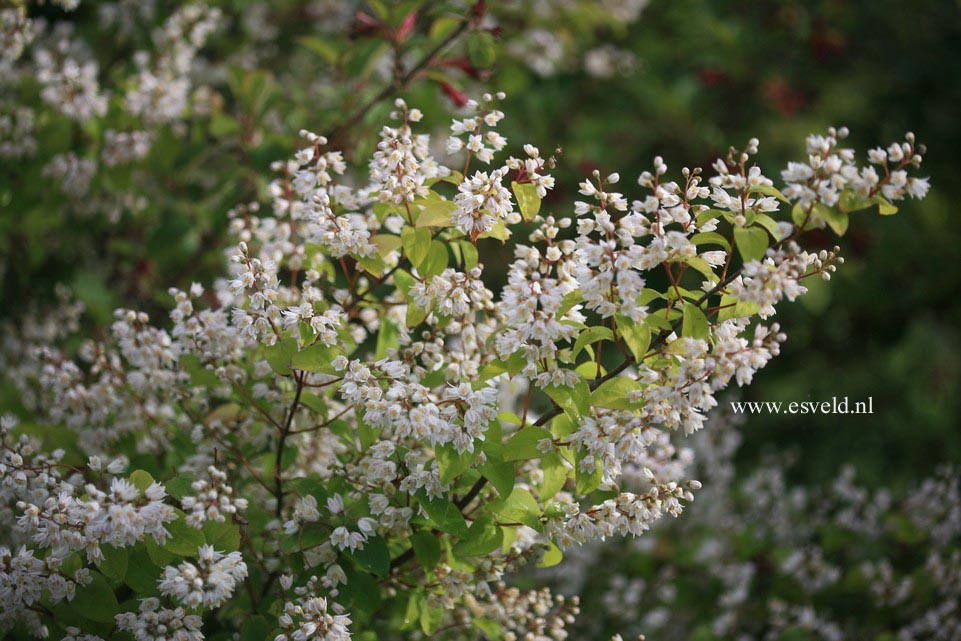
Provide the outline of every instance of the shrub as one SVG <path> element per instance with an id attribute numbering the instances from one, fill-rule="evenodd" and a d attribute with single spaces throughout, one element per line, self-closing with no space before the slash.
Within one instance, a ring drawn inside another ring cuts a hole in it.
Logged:
<path id="1" fill-rule="evenodd" d="M 352 187 L 343 156 L 318 135 L 302 131 L 304 146 L 288 161 L 276 163 L 269 212 L 250 202 L 230 211 L 231 269 L 210 288 L 174 289 L 170 330 L 152 325 L 146 313 L 119 309 L 107 336 L 79 342 L 75 357 L 55 344 L 69 335 L 71 307 L 9 342 L 7 365 L 38 425 L 4 421 L 3 491 L 10 545 L 3 551 L 3 622 L 34 634 L 112 636 L 117 629 L 141 641 L 175 633 L 177 638 L 324 639 L 395 637 L 417 628 L 425 635 L 562 638 L 578 609 L 577 600 L 507 586 L 506 579 L 524 565 L 552 566 L 572 547 L 616 536 L 641 535 L 663 515 L 679 515 L 701 485 L 680 473 L 671 437 L 697 433 L 720 391 L 733 382 L 744 386 L 777 352 L 785 336 L 778 324 L 765 324 L 780 301 L 802 295 L 806 278 L 828 278 L 842 261 L 836 251 L 806 252 L 797 244 L 806 228 L 826 227 L 841 235 L 857 210 L 896 213 L 895 200 L 926 195 L 927 180 L 913 176 L 924 153 L 913 138 L 871 151 L 863 167 L 843 144 L 845 129 L 808 137 L 806 158 L 782 171 L 782 190 L 753 163 L 757 140 L 715 162 L 711 179 L 686 168 L 672 181 L 661 158 L 639 178 L 636 194 L 621 194 L 618 175 L 595 173 L 581 184 L 572 215 L 543 212 L 553 162 L 532 145 L 505 159 L 498 96 L 486 95 L 455 118 L 442 154 L 416 126 L 422 114 L 398 99 L 369 162 L 369 179 Z M 482 279 L 484 263 L 512 256 L 505 285 L 496 295 Z M 488 237 L 505 243 L 494 255 L 480 255 L 477 242 Z"/>

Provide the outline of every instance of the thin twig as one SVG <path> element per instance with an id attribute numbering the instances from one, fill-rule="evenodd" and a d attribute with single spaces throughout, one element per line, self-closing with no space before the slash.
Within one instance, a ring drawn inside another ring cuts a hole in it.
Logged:
<path id="1" fill-rule="evenodd" d="M 353 113 L 347 120 L 333 128 L 326 136 L 329 141 L 333 141 L 347 130 L 358 124 L 375 105 L 390 97 L 395 93 L 406 86 L 414 77 L 431 64 L 440 53 L 462 35 L 469 28 L 470 20 L 465 20 L 440 43 L 409 69 L 371 98 Z"/>

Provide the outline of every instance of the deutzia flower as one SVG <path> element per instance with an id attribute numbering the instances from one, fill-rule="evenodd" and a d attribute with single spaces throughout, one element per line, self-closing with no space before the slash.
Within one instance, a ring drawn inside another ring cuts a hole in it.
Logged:
<path id="1" fill-rule="evenodd" d="M 279 617 L 279 625 L 285 632 L 276 636 L 274 641 L 349 641 L 351 636 L 349 628 L 352 619 L 347 615 L 341 614 L 333 614 L 329 612 L 327 599 L 319 597 L 313 597 L 286 603 L 283 614 Z"/>
<path id="2" fill-rule="evenodd" d="M 173 597 L 188 608 L 211 608 L 220 607 L 232 595 L 238 584 L 247 577 L 247 567 L 238 551 L 225 554 L 215 551 L 211 545 L 203 545 L 198 550 L 198 557 L 196 563 L 185 561 L 175 567 L 167 565 L 159 582 L 159 588 L 162 594 Z"/>
<path id="3" fill-rule="evenodd" d="M 454 201 L 457 207 L 452 216 L 452 222 L 474 240 L 494 226 L 495 222 L 502 221 L 508 224 L 515 224 L 520 221 L 520 215 L 514 212 L 511 193 L 502 183 L 507 171 L 504 167 L 488 172 L 477 171 L 470 179 L 465 179 L 459 186 Z"/>
<path id="4" fill-rule="evenodd" d="M 176 641 L 204 641 L 204 636 L 201 630 L 202 620 L 200 616 L 185 613 L 184 608 L 179 607 L 172 609 L 161 608 L 160 601 L 156 598 L 150 597 L 141 600 L 138 613 L 128 612 L 115 615 L 118 630 L 129 632 L 134 637 L 135 641 L 168 641 L 172 632 Z"/>

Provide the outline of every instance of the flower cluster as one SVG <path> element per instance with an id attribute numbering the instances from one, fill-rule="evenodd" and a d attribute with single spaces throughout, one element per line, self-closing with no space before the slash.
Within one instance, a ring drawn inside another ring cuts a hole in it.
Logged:
<path id="1" fill-rule="evenodd" d="M 182 497 L 181 502 L 183 509 L 189 512 L 185 522 L 198 529 L 202 528 L 204 523 L 210 521 L 224 523 L 228 515 L 233 515 L 247 508 L 248 503 L 247 499 L 234 496 L 233 488 L 227 483 L 227 474 L 213 466 L 208 466 L 207 471 L 210 480 L 202 478 L 195 480 L 191 485 L 191 489 L 197 494 Z"/>
<path id="2" fill-rule="evenodd" d="M 205 637 L 201 631 L 202 618 L 194 614 L 187 614 L 183 608 L 179 607 L 172 609 L 163 608 L 157 598 L 150 597 L 142 600 L 137 613 L 129 612 L 117 615 L 116 620 L 118 629 L 130 633 L 136 641 L 159 641 L 172 638 L 178 641 L 203 641 Z"/>
<path id="3" fill-rule="evenodd" d="M 719 160 L 712 178 L 687 168 L 673 181 L 662 159 L 639 177 L 637 193 L 629 193 L 618 174 L 597 172 L 579 185 L 580 201 L 548 213 L 552 161 L 525 144 L 526 159 L 504 157 L 508 142 L 494 130 L 504 116 L 493 104 L 504 96 L 486 96 L 451 127 L 450 162 L 433 153 L 430 135 L 413 131 L 423 114 L 399 100 L 360 181 L 324 137 L 303 131 L 303 148 L 273 166 L 276 176 L 265 191 L 271 202 L 239 205 L 228 216 L 236 241 L 221 279 L 171 291 L 170 323 L 160 327 L 144 312 L 118 309 L 108 333 L 74 343 L 54 324 L 9 347 L 25 403 L 41 423 L 63 426 L 61 447 L 4 432 L 3 513 L 25 549 L 17 558 L 7 549 L 5 577 L 35 576 L 3 594 L 5 621 L 24 622 L 16 608 L 76 594 L 70 610 L 83 619 L 84 604 L 129 584 L 152 595 L 133 606 L 108 602 L 92 615 L 141 641 L 170 638 L 201 641 L 207 629 L 237 633 L 246 598 L 276 617 L 251 621 L 257 633 L 281 641 L 344 641 L 356 632 L 398 634 L 381 621 L 384 612 L 403 612 L 402 632 L 418 626 L 425 635 L 475 625 L 492 637 L 564 640 L 579 604 L 542 589 L 523 593 L 506 582 L 525 565 L 551 566 L 583 546 L 619 536 L 643 536 L 667 515 L 679 516 L 700 489 L 687 439 L 701 433 L 724 388 L 749 384 L 786 338 L 779 325 L 755 322 L 804 292 L 804 278 L 829 275 L 841 262 L 837 251 L 809 254 L 800 247 L 815 214 L 837 227 L 850 210 L 876 205 L 886 214 L 909 191 L 882 191 L 887 184 L 912 184 L 893 175 L 867 196 L 836 180 L 837 201 L 815 188 L 813 202 L 780 191 L 753 161 L 757 140 Z M 154 39 L 162 46 L 161 67 L 184 75 L 217 13 L 193 8 L 179 12 Z M 837 567 L 821 550 L 800 545 L 776 566 L 812 591 L 838 582 Z M 513 243 L 502 288 L 485 268 L 485 238 Z M 734 588 L 746 585 L 750 575 L 736 567 L 722 577 Z M 174 120 L 181 109 L 152 104 L 154 117 Z M 133 162 L 141 153 L 108 152 L 103 162 Z M 777 612 L 787 622 L 805 618 L 793 606 Z M 147 144 L 132 133 L 117 145 Z M 921 163 L 913 145 L 905 170 Z M 792 213 L 780 211 L 793 198 L 801 203 Z"/>
<path id="4" fill-rule="evenodd" d="M 761 468 L 737 478 L 732 461 L 742 439 L 731 416 L 713 415 L 711 426 L 693 438 L 694 458 L 682 463 L 677 455 L 670 457 L 707 482 L 699 499 L 710 499 L 680 520 L 655 527 L 646 537 L 616 551 L 617 570 L 601 576 L 594 569 L 613 560 L 612 550 L 598 544 L 581 549 L 551 583 L 563 589 L 582 592 L 585 607 L 602 608 L 598 620 L 610 619 L 616 628 L 666 636 L 686 637 L 703 626 L 720 638 L 770 639 L 799 628 L 828 641 L 892 631 L 898 639 L 950 638 L 961 630 L 954 603 L 959 588 L 961 520 L 945 517 L 936 533 L 918 515 L 939 514 L 961 488 L 957 469 L 946 468 L 904 490 L 870 490 L 859 482 L 852 467 L 844 467 L 829 486 L 787 486 L 786 476 L 792 464 L 789 454 L 766 461 Z M 680 598 L 680 593 L 692 580 L 706 586 L 701 594 Z M 859 602 L 858 609 L 846 612 L 831 605 L 841 599 Z M 574 634 L 589 632 L 589 626 L 575 625 Z M 903 555 L 907 540 L 915 554 Z M 645 562 L 632 568 L 634 555 Z M 646 607 L 624 608 L 625 601 Z"/>
<path id="5" fill-rule="evenodd" d="M 197 563 L 186 561 L 176 567 L 167 566 L 159 583 L 160 592 L 175 599 L 188 608 L 215 608 L 227 601 L 237 587 L 247 576 L 247 567 L 238 551 L 225 554 L 215 551 L 210 545 L 200 546 L 197 552 Z"/>
<path id="6" fill-rule="evenodd" d="M 284 612 L 280 618 L 280 627 L 284 632 L 276 636 L 274 641 L 304 641 L 316 639 L 318 641 L 348 641 L 351 637 L 349 627 L 351 620 L 348 615 L 336 613 L 338 609 L 334 607 L 334 614 L 329 610 L 327 599 L 320 597 L 309 597 L 305 595 L 294 602 L 287 602 L 284 607 Z"/>

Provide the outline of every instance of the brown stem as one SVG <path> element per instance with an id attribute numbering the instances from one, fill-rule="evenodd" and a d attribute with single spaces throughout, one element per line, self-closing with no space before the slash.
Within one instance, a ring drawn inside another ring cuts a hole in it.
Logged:
<path id="1" fill-rule="evenodd" d="M 393 94 L 407 85 L 414 77 L 431 64 L 440 53 L 457 39 L 466 31 L 470 24 L 470 20 L 465 20 L 450 34 L 407 71 L 395 78 L 393 82 L 385 87 L 377 94 L 362 105 L 345 121 L 332 129 L 326 137 L 331 142 L 337 137 L 356 126 L 374 106 L 386 99 L 390 98 Z"/>
<path id="2" fill-rule="evenodd" d="M 282 517 L 282 508 L 284 492 L 283 489 L 283 479 L 282 460 L 285 443 L 291 431 L 292 422 L 298 408 L 306 374 L 305 372 L 300 372 L 299 375 L 294 374 L 297 381 L 297 385 L 293 401 L 288 409 L 278 442 L 275 458 L 274 481 L 275 481 L 274 494 L 276 501 L 276 505 L 275 512 L 278 519 Z"/>

